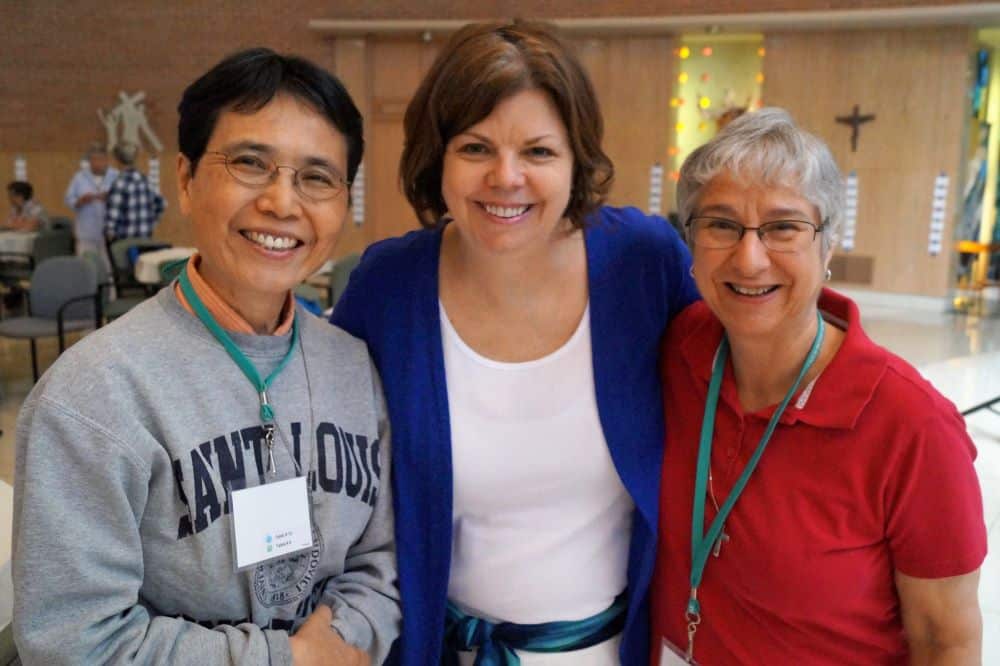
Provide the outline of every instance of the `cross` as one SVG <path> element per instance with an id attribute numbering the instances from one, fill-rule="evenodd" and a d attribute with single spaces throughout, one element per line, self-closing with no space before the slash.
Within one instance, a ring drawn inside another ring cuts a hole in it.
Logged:
<path id="1" fill-rule="evenodd" d="M 720 557 L 722 546 L 724 542 L 728 542 L 730 539 L 729 535 L 723 530 L 718 538 L 715 543 L 713 549 L 713 554 L 716 558 Z"/>
<path id="2" fill-rule="evenodd" d="M 859 115 L 859 105 L 855 104 L 853 108 L 853 113 L 849 116 L 838 116 L 835 118 L 836 122 L 846 124 L 852 126 L 851 142 L 852 152 L 856 152 L 860 126 L 865 123 L 874 120 L 876 116 L 873 114 Z"/>

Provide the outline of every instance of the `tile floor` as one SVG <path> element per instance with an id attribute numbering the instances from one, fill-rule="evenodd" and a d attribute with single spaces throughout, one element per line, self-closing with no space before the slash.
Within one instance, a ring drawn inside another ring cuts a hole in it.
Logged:
<path id="1" fill-rule="evenodd" d="M 867 300 L 860 294 L 851 294 L 859 300 L 866 330 L 874 340 L 901 355 L 915 365 L 946 395 L 963 410 L 989 397 L 1000 396 L 1000 317 L 984 318 L 944 313 L 923 307 L 915 308 L 905 299 L 895 300 L 882 298 Z M 1000 415 L 983 410 L 969 417 L 966 423 L 980 453 L 976 465 L 982 485 L 990 551 L 982 570 L 980 596 L 984 619 L 984 664 L 1000 664 Z M 25 342 L 0 341 L 0 429 L 0 481 L 11 483 L 13 476 L 13 431 L 17 410 L 31 386 L 30 356 Z M 5 625 L 9 616 L 9 580 L 6 576 L 5 563 L 9 554 L 10 519 L 9 494 L 0 491 L 0 628 Z M 55 356 L 55 343 L 39 346 L 43 370 Z"/>

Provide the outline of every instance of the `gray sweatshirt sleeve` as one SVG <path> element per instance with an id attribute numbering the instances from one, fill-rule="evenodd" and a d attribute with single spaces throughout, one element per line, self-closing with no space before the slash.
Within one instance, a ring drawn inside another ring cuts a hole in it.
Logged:
<path id="1" fill-rule="evenodd" d="M 139 528 L 147 499 L 150 463 L 125 441 L 93 421 L 45 397 L 43 391 L 26 402 L 18 422 L 13 525 L 14 636 L 23 663 L 51 665 L 70 664 L 292 664 L 287 632 L 260 629 L 252 623 L 208 629 L 176 617 L 159 616 L 138 602 L 144 567 Z"/>
<path id="2" fill-rule="evenodd" d="M 385 403 L 377 372 L 373 369 L 379 435 L 377 457 L 372 450 L 373 461 L 377 461 L 380 481 L 378 494 L 368 526 L 358 541 L 348 550 L 343 574 L 334 578 L 323 593 L 322 601 L 331 606 L 334 614 L 332 625 L 348 643 L 368 652 L 372 664 L 381 664 L 387 656 L 390 648 L 399 633 L 400 621 L 399 595 L 396 583 L 396 566 L 390 470 L 391 466 L 390 430 Z"/>

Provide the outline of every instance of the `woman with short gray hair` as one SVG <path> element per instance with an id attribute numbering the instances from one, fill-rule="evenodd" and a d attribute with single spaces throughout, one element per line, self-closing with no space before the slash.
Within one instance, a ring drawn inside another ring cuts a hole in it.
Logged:
<path id="1" fill-rule="evenodd" d="M 673 322 L 664 343 L 663 370 L 667 431 L 662 483 L 660 537 L 652 605 L 654 635 L 653 663 L 943 663 L 979 664 L 982 629 L 976 589 L 986 546 L 982 501 L 973 463 L 975 451 L 956 408 L 904 361 L 868 340 L 856 304 L 824 286 L 843 215 L 843 179 L 828 149 L 819 139 L 799 129 L 784 110 L 764 109 L 738 119 L 684 162 L 678 186 L 678 203 L 693 256 L 692 274 L 705 301 L 691 305 Z"/>
<path id="2" fill-rule="evenodd" d="M 822 253 L 827 255 L 840 235 L 844 213 L 844 186 L 840 171 L 828 149 L 818 138 L 798 129 L 787 112 L 782 109 L 771 107 L 757 111 L 719 136 L 717 140 L 699 147 L 688 158 L 677 185 L 677 203 L 681 220 L 688 220 L 692 214 L 698 193 L 719 171 L 726 170 L 746 175 L 754 174 L 765 184 L 796 183 L 800 193 L 815 203 L 824 222 L 824 234 L 820 237 Z"/>

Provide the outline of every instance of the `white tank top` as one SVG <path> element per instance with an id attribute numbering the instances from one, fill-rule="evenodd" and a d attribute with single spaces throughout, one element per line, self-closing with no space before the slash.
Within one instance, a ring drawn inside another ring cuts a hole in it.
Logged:
<path id="1" fill-rule="evenodd" d="M 598 416 L 593 376 L 588 305 L 576 331 L 563 347 L 540 359 L 519 363 L 496 362 L 479 355 L 461 340 L 441 306 L 441 323 L 450 416 L 454 485 L 453 534 L 449 599 L 466 612 L 488 620 L 525 624 L 583 619 L 606 609 L 625 587 L 633 502 L 622 484 L 611 459 Z"/>

